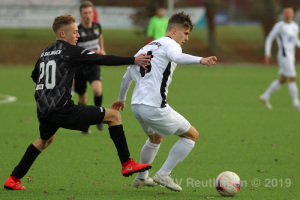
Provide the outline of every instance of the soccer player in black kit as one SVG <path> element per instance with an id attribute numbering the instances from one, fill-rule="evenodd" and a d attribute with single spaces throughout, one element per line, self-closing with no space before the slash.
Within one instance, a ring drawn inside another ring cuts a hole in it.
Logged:
<path id="1" fill-rule="evenodd" d="M 96 106 L 75 105 L 71 98 L 72 81 L 75 71 L 81 64 L 94 65 L 98 64 L 107 65 L 125 65 L 136 64 L 145 67 L 149 62 L 150 57 L 143 54 L 136 57 L 122 57 L 110 55 L 100 55 L 83 48 L 76 46 L 77 41 L 79 37 L 78 28 L 72 15 L 64 15 L 55 18 L 52 28 L 56 36 L 57 41 L 43 50 L 39 58 L 31 75 L 34 82 L 36 83 L 35 96 L 37 108 L 37 114 L 39 122 L 40 137 L 29 146 L 18 165 L 14 169 L 10 176 L 4 184 L 4 188 L 12 190 L 23 190 L 26 188 L 21 184 L 21 180 L 25 175 L 39 154 L 51 144 L 54 139 L 56 131 L 61 127 L 63 128 L 77 130 L 85 130 L 90 125 L 97 124 L 102 122 L 108 124 L 110 136 L 116 147 L 122 167 L 122 176 L 129 176 L 134 173 L 144 171 L 150 169 L 152 165 L 136 163 L 130 156 L 122 125 L 120 113 L 117 111 Z"/>
<path id="2" fill-rule="evenodd" d="M 78 40 L 77 45 L 99 54 L 106 55 L 104 47 L 104 42 L 103 38 L 101 24 L 93 22 L 93 3 L 89 1 L 83 1 L 79 9 L 80 11 L 81 22 L 78 26 L 78 31 L 80 36 L 81 36 Z M 100 65 L 84 65 L 77 69 L 75 76 L 75 92 L 79 94 L 79 99 L 78 104 L 83 105 L 87 105 L 87 91 L 86 93 L 87 86 L 87 82 L 90 82 L 93 91 L 94 97 L 94 105 L 101 107 L 102 103 L 102 80 L 100 72 Z M 99 130 L 103 129 L 102 123 L 96 125 Z M 89 129 L 82 131 L 83 134 L 89 134 Z"/>

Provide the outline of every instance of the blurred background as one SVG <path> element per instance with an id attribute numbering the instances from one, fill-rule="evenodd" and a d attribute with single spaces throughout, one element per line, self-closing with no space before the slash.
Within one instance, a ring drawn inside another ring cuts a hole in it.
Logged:
<path id="1" fill-rule="evenodd" d="M 217 55 L 220 63 L 257 63 L 262 64 L 264 56 L 264 41 L 266 36 L 275 23 L 279 20 L 282 7 L 289 5 L 293 7 L 295 11 L 295 21 L 300 25 L 300 0 L 125 0 L 92 0 L 98 13 L 98 19 L 103 29 L 103 34 L 107 53 L 125 56 L 131 56 L 137 52 L 141 47 L 147 43 L 147 37 L 146 32 L 150 17 L 155 16 L 155 10 L 160 7 L 166 8 L 168 18 L 173 12 L 184 11 L 189 14 L 195 24 L 195 28 L 190 36 L 190 41 L 183 46 L 183 52 L 200 56 L 204 56 Z M 79 11 L 79 6 L 83 0 L 0 0 L 0 65 L 30 65 L 34 64 L 43 48 L 52 43 L 55 39 L 51 29 L 53 20 L 56 16 L 66 14 L 71 14 L 75 16 L 78 22 L 80 22 Z M 275 44 L 272 49 L 273 58 L 271 62 L 276 63 L 276 53 L 277 49 Z M 296 57 L 300 63 L 300 53 L 298 49 Z"/>

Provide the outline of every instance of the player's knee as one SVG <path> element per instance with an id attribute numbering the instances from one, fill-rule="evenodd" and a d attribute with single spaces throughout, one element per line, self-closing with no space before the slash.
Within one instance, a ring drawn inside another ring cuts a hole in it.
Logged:
<path id="1" fill-rule="evenodd" d="M 161 143 L 163 140 L 165 138 L 156 133 L 154 133 L 154 134 L 149 136 L 149 141 L 154 144 L 161 144 Z"/>
<path id="2" fill-rule="evenodd" d="M 52 143 L 54 139 L 54 137 L 51 137 L 46 143 L 46 149 L 51 143 L 52 145 Z"/>
<path id="3" fill-rule="evenodd" d="M 194 128 L 193 131 L 188 135 L 190 135 L 190 139 L 194 141 L 195 141 L 199 138 L 199 134 L 197 130 Z"/>
<path id="4" fill-rule="evenodd" d="M 48 140 L 44 140 L 40 138 L 33 143 L 33 144 L 38 150 L 42 151 L 48 147 L 53 141 L 54 140 L 54 136 L 53 136 Z"/>
<path id="5" fill-rule="evenodd" d="M 182 135 L 180 135 L 188 139 L 195 141 L 199 138 L 199 134 L 197 130 L 192 126 L 191 127 L 188 132 Z"/>
<path id="6" fill-rule="evenodd" d="M 94 96 L 101 96 L 102 94 L 102 92 L 100 88 L 94 88 L 93 90 Z"/>
<path id="7" fill-rule="evenodd" d="M 82 105 L 86 105 L 87 103 L 87 97 L 80 97 L 79 99 L 79 103 Z"/>
<path id="8" fill-rule="evenodd" d="M 120 112 L 116 111 L 117 110 L 112 110 L 113 113 L 112 114 L 111 123 L 116 124 L 121 124 L 122 122 L 121 116 Z"/>
<path id="9" fill-rule="evenodd" d="M 94 91 L 94 96 L 98 97 L 102 95 L 102 92 L 100 91 Z"/>
<path id="10" fill-rule="evenodd" d="M 199 138 L 199 134 L 197 130 L 195 129 L 194 137 L 194 141 L 195 141 Z"/>
<path id="11" fill-rule="evenodd" d="M 295 82 L 296 81 L 296 77 L 291 77 L 290 79 L 289 77 L 289 82 Z"/>
<path id="12" fill-rule="evenodd" d="M 117 111 L 112 109 L 105 109 L 106 111 L 103 121 L 103 123 L 105 123 L 109 125 L 109 126 L 113 126 L 122 124 L 121 114 Z"/>
<path id="13" fill-rule="evenodd" d="M 79 94 L 79 102 L 82 103 L 80 102 L 85 103 L 87 102 L 87 97 L 88 99 L 86 91 L 85 93 Z"/>
<path id="14" fill-rule="evenodd" d="M 282 75 L 279 79 L 280 84 L 284 84 L 286 82 L 287 78 L 283 76 Z"/>

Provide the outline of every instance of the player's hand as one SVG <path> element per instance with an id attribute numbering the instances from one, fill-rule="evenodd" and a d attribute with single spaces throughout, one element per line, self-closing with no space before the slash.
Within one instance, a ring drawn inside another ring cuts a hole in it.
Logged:
<path id="1" fill-rule="evenodd" d="M 265 60 L 264 58 L 265 64 L 270 64 L 271 55 L 265 55 Z"/>
<path id="2" fill-rule="evenodd" d="M 150 61 L 151 57 L 150 55 L 148 56 L 145 54 L 143 53 L 141 54 L 136 57 L 135 58 L 135 64 L 136 64 L 142 67 L 147 70 L 148 70 L 146 67 L 146 65 L 150 65 Z"/>
<path id="3" fill-rule="evenodd" d="M 106 55 L 106 51 L 104 49 L 100 49 L 99 54 L 104 55 Z"/>
<path id="4" fill-rule="evenodd" d="M 215 56 L 211 56 L 209 57 L 203 58 L 200 60 L 200 64 L 207 65 L 209 67 L 212 65 L 216 65 L 217 57 Z"/>
<path id="5" fill-rule="evenodd" d="M 122 112 L 124 110 L 125 106 L 125 101 L 120 101 L 118 100 L 114 102 L 111 107 L 113 109 L 119 111 L 121 107 Z"/>

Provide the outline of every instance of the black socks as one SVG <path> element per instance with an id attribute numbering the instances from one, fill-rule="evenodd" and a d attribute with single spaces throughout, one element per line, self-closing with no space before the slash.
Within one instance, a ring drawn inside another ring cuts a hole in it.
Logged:
<path id="1" fill-rule="evenodd" d="M 32 144 L 30 144 L 22 158 L 19 164 L 16 166 L 11 175 L 17 178 L 22 179 L 28 171 L 29 170 L 31 166 L 34 162 L 37 157 L 41 152 Z"/>
<path id="2" fill-rule="evenodd" d="M 126 161 L 130 160 L 130 155 L 129 150 L 127 144 L 126 138 L 124 133 L 122 123 L 121 125 L 111 126 L 110 125 L 109 130 L 110 136 L 114 143 L 116 147 L 120 161 L 122 162 L 120 163 L 128 162 Z"/>
<path id="3" fill-rule="evenodd" d="M 102 103 L 102 95 L 100 96 L 94 96 L 94 105 L 100 107 L 101 107 Z"/>

